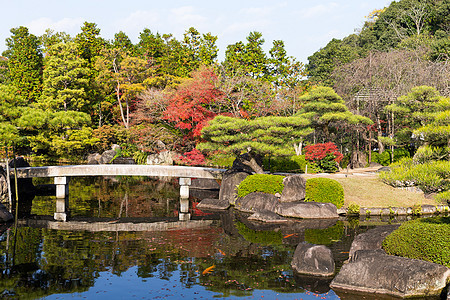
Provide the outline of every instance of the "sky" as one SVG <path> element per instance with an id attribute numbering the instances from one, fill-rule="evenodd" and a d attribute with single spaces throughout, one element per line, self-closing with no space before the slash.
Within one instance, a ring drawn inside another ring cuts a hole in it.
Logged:
<path id="1" fill-rule="evenodd" d="M 0 19 L 0 53 L 7 49 L 5 39 L 11 36 L 10 29 L 21 26 L 27 27 L 32 34 L 40 37 L 48 27 L 58 32 L 66 32 L 73 37 L 80 32 L 84 21 L 96 23 L 102 37 L 109 40 L 113 40 L 115 32 L 124 31 L 135 44 L 139 41 L 139 35 L 146 27 L 154 33 L 170 33 L 180 40 L 187 29 L 194 26 L 200 33 L 210 33 L 218 37 L 216 44 L 219 48 L 219 61 L 223 60 L 226 47 L 239 41 L 245 41 L 250 32 L 255 31 L 261 32 L 265 41 L 263 48 L 268 53 L 274 40 L 283 40 L 287 54 L 306 64 L 310 55 L 322 48 L 333 38 L 341 39 L 361 28 L 367 15 L 375 9 L 380 9 L 389 5 L 392 0 L 247 0 L 228 0 L 224 1 L 210 0 L 119 0 L 0 0 L 2 11 Z"/>

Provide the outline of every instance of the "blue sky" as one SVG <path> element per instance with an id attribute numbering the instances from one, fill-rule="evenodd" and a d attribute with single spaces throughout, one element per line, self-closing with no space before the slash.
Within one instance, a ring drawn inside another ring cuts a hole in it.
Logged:
<path id="1" fill-rule="evenodd" d="M 58 31 L 63 31 L 75 37 L 84 21 L 93 22 L 101 29 L 100 35 L 106 39 L 112 39 L 115 33 L 122 31 L 126 33 L 134 43 L 138 42 L 139 33 L 145 28 L 149 28 L 152 32 L 171 33 L 180 40 L 185 30 L 192 26 L 202 33 L 210 32 L 218 37 L 219 59 L 223 59 L 226 46 L 245 39 L 251 31 L 260 31 L 265 39 L 264 49 L 268 52 L 274 40 L 283 40 L 289 55 L 307 64 L 307 57 L 326 45 L 332 38 L 343 38 L 362 26 L 365 17 L 373 10 L 388 6 L 391 0 L 294 0 L 233 0 L 221 1 L 191 0 L 187 1 L 179 0 L 125 0 L 120 1 L 112 0 L 0 0 L 2 11 L 0 19 L 0 53 L 6 50 L 5 39 L 10 36 L 10 29 L 19 26 L 27 26 L 31 33 L 39 36 L 48 28 Z"/>

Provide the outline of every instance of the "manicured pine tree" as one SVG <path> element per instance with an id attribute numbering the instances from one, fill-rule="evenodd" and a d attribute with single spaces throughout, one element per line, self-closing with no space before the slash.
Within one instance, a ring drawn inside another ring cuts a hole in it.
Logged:
<path id="1" fill-rule="evenodd" d="M 198 149 L 206 151 L 218 151 L 235 155 L 244 164 L 248 166 L 256 173 L 263 173 L 263 169 L 259 162 L 264 155 L 281 156 L 289 156 L 294 154 L 294 145 L 299 143 L 312 131 L 309 120 L 301 116 L 291 117 L 275 117 L 275 116 L 256 118 L 251 120 L 235 118 L 224 116 L 218 116 L 209 122 L 207 127 L 203 128 L 202 133 L 202 137 L 205 141 L 197 145 Z M 240 155 L 244 153 L 248 154 L 245 157 Z"/>

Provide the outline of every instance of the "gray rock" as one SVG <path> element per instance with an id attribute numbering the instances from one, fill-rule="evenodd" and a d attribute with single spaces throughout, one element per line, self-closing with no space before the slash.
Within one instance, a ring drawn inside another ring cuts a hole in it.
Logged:
<path id="1" fill-rule="evenodd" d="M 197 208 L 202 209 L 222 210 L 224 210 L 228 209 L 230 205 L 228 201 L 225 201 L 217 199 L 203 199 L 197 206 Z"/>
<path id="2" fill-rule="evenodd" d="M 219 194 L 219 199 L 228 201 L 231 205 L 234 205 L 237 198 L 237 187 L 248 175 L 249 177 L 249 173 L 243 172 L 239 172 L 227 171 L 223 176 Z"/>
<path id="3" fill-rule="evenodd" d="M 427 296 L 440 295 L 450 278 L 450 269 L 442 265 L 424 261 L 388 255 L 381 250 L 361 250 L 354 253 L 354 258 L 350 263 L 344 264 L 340 271 L 332 281 L 330 287 L 337 292 L 342 291 L 383 294 L 399 297 L 423 297 Z"/>
<path id="4" fill-rule="evenodd" d="M 291 175 L 293 176 L 288 176 L 283 179 L 283 181 L 284 187 L 281 195 L 280 202 L 291 202 L 300 201 L 304 199 L 305 199 L 305 192 L 306 180 L 303 176 L 299 175 Z"/>
<path id="5" fill-rule="evenodd" d="M 422 214 L 433 214 L 437 213 L 437 209 L 436 206 L 432 205 L 423 205 L 422 204 L 421 209 Z"/>
<path id="6" fill-rule="evenodd" d="M 383 226 L 379 226 L 373 229 L 371 229 L 364 233 L 357 235 L 354 239 L 352 243 L 351 247 L 349 251 L 349 255 L 350 259 L 351 259 L 356 251 L 363 250 L 373 250 L 382 249 L 382 243 L 387 236 L 399 227 L 399 225 L 385 225 Z"/>
<path id="7" fill-rule="evenodd" d="M 276 208 L 275 212 L 282 216 L 289 217 L 309 219 L 326 218 L 338 218 L 337 209 L 335 205 L 330 203 L 306 202 L 286 202 L 284 203 L 279 203 Z"/>
<path id="8" fill-rule="evenodd" d="M 284 217 L 280 216 L 272 211 L 262 210 L 264 211 L 258 211 L 256 212 L 248 218 L 248 220 L 259 221 L 260 221 L 268 223 L 284 223 L 289 221 Z"/>
<path id="9" fill-rule="evenodd" d="M 299 243 L 294 253 L 293 258 L 291 265 L 294 271 L 301 274 L 306 274 L 316 276 L 332 276 L 335 271 L 335 265 L 332 253 L 330 249 L 325 246 L 321 245 L 315 245 L 307 243 Z"/>
<path id="10" fill-rule="evenodd" d="M 107 164 L 111 163 L 117 153 L 115 150 L 108 150 L 103 152 L 99 161 L 100 164 Z"/>
<path id="11" fill-rule="evenodd" d="M 94 154 L 89 154 L 87 158 L 87 164 L 92 165 L 99 164 L 101 159 L 101 155 L 98 153 L 92 153 Z"/>
<path id="12" fill-rule="evenodd" d="M 173 156 L 172 152 L 168 151 L 162 151 L 156 154 L 151 154 L 147 156 L 146 164 L 149 165 L 173 165 Z"/>
<path id="13" fill-rule="evenodd" d="M 240 211 L 247 212 L 253 212 L 262 211 L 266 210 L 274 212 L 279 202 L 277 197 L 271 194 L 264 193 L 260 192 L 253 192 L 241 198 L 238 198 L 235 203 L 235 208 Z"/>

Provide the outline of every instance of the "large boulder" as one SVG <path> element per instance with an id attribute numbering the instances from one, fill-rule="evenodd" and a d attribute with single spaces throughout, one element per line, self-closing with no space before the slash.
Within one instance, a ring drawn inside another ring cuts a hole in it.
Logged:
<path id="1" fill-rule="evenodd" d="M 224 200 L 228 201 L 232 205 L 234 205 L 237 198 L 237 186 L 250 174 L 246 172 L 236 172 L 229 170 L 223 174 L 222 182 L 220 187 L 219 198 L 220 200 Z"/>
<path id="2" fill-rule="evenodd" d="M 339 217 L 336 206 L 331 203 L 307 202 L 284 202 L 277 205 L 275 212 L 282 216 L 289 217 L 308 219 L 329 218 L 331 219 Z"/>
<path id="3" fill-rule="evenodd" d="M 147 156 L 146 164 L 149 165 L 173 165 L 173 153 L 170 151 L 165 150 L 155 154 L 151 154 Z"/>
<path id="4" fill-rule="evenodd" d="M 280 202 L 291 202 L 300 201 L 304 199 L 305 199 L 305 194 L 306 180 L 303 176 L 299 175 L 291 175 L 293 176 L 288 176 L 283 179 L 283 181 L 284 187 L 280 198 Z"/>
<path id="5" fill-rule="evenodd" d="M 88 165 L 92 165 L 99 164 L 102 156 L 98 153 L 92 153 L 94 154 L 89 154 L 87 157 L 87 163 Z"/>
<path id="6" fill-rule="evenodd" d="M 235 203 L 235 209 L 245 212 L 270 211 L 274 212 L 278 204 L 278 198 L 274 195 L 266 193 L 258 192 L 253 192 L 241 198 L 238 198 Z"/>
<path id="7" fill-rule="evenodd" d="M 112 162 L 117 153 L 116 150 L 105 150 L 101 155 L 100 159 L 98 160 L 99 164 L 108 164 Z"/>
<path id="8" fill-rule="evenodd" d="M 294 271 L 298 273 L 316 276 L 332 276 L 335 271 L 335 264 L 332 253 L 330 249 L 323 245 L 315 245 L 304 242 L 298 245 L 294 253 L 293 258 L 291 265 Z"/>
<path id="9" fill-rule="evenodd" d="M 340 291 L 347 292 L 384 294 L 402 298 L 409 297 L 417 297 L 436 296 L 440 295 L 450 278 L 450 269 L 442 265 L 424 261 L 388 255 L 382 250 L 361 250 L 354 253 L 352 260 L 348 263 L 343 265 L 340 271 L 333 280 L 330 286 L 339 294 Z"/>
<path id="10" fill-rule="evenodd" d="M 379 226 L 373 229 L 371 229 L 364 233 L 357 235 L 353 241 L 351 247 L 349 251 L 349 256 L 351 260 L 356 251 L 361 250 L 373 250 L 382 249 L 382 243 L 387 236 L 399 227 L 399 225 L 386 225 L 382 226 Z"/>

